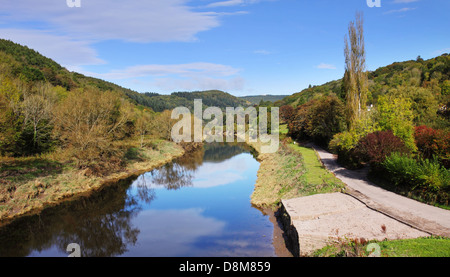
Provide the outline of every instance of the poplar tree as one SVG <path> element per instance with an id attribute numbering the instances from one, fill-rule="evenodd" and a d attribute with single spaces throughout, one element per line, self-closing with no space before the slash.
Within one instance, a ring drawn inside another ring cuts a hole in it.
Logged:
<path id="1" fill-rule="evenodd" d="M 360 119 L 366 109 L 366 105 L 368 88 L 368 78 L 366 70 L 365 57 L 364 31 L 363 26 L 363 17 L 361 13 L 357 13 L 355 22 L 350 22 L 348 29 L 349 33 L 345 38 L 345 72 L 343 82 L 345 92 L 346 106 L 346 120 L 348 129 L 353 130 L 357 121 Z"/>

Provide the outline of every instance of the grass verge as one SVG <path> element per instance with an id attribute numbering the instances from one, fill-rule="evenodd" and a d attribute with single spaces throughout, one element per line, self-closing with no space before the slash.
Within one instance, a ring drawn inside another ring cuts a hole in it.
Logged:
<path id="1" fill-rule="evenodd" d="M 252 204 L 259 207 L 268 208 L 276 208 L 282 199 L 288 199 L 322 193 L 328 193 L 342 191 L 345 189 L 345 185 L 325 168 L 319 160 L 313 149 L 302 147 L 294 144 L 288 140 L 283 140 L 278 151 L 272 154 L 259 154 L 258 159 L 261 164 L 258 172 L 258 176 L 254 191 L 251 197 Z M 256 150 L 260 149 L 259 145 L 251 144 Z"/>
<path id="2" fill-rule="evenodd" d="M 314 252 L 311 256 L 316 257 L 367 257 L 371 254 L 368 250 L 368 244 L 375 243 L 379 245 L 380 253 L 380 257 L 450 257 L 450 238 L 436 237 L 428 237 L 426 238 L 422 238 L 399 240 L 393 240 L 363 242 L 357 240 L 351 241 L 343 241 L 329 245 L 321 249 Z"/>

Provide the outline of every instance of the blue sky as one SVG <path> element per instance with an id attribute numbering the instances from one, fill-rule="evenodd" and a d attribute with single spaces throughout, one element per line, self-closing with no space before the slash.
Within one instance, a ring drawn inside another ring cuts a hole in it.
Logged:
<path id="1" fill-rule="evenodd" d="M 354 20 L 356 10 L 364 13 L 365 40 L 367 55 L 367 68 L 371 70 L 398 61 L 414 59 L 419 55 L 426 59 L 450 52 L 449 20 L 450 0 L 381 0 L 381 7 L 368 8 L 367 0 L 143 0 L 80 0 L 81 7 L 69 8 L 65 0 L 0 0 L 0 36 L 28 46 L 53 59 L 70 70 L 106 80 L 140 92 L 156 92 L 165 94 L 175 91 L 186 91 L 220 89 L 238 96 L 264 94 L 292 94 L 306 88 L 309 84 L 319 85 L 342 77 L 344 69 L 344 40 L 349 22 Z"/>

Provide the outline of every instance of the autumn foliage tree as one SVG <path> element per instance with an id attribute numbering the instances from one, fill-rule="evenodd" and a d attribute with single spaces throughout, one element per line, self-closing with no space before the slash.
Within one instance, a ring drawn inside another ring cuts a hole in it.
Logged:
<path id="1" fill-rule="evenodd" d="M 369 134 L 360 140 L 357 146 L 355 151 L 356 155 L 360 156 L 361 160 L 369 163 L 375 167 L 379 165 L 389 156 L 393 153 L 397 153 L 406 154 L 410 153 L 409 149 L 405 145 L 405 144 L 400 138 L 395 136 L 392 131 L 379 131 Z"/>
<path id="2" fill-rule="evenodd" d="M 450 168 L 450 132 L 435 129 L 425 126 L 417 126 L 414 133 L 415 141 L 419 152 L 423 158 L 427 159 L 438 158 L 445 167 Z"/>
<path id="3" fill-rule="evenodd" d="M 72 92 L 58 106 L 54 112 L 56 130 L 60 139 L 65 147 L 70 147 L 74 149 L 77 157 L 81 160 L 91 160 L 112 149 L 111 144 L 114 139 L 123 138 L 126 124 L 132 117 L 130 104 L 118 96 L 111 92 L 104 92 L 92 89 L 86 89 Z"/>
<path id="4" fill-rule="evenodd" d="M 289 134 L 296 139 L 311 139 L 320 144 L 327 145 L 334 135 L 345 130 L 344 105 L 338 97 L 334 96 L 326 96 L 319 99 L 312 100 L 298 107 L 295 113 L 289 123 Z"/>
<path id="5" fill-rule="evenodd" d="M 289 122 L 293 117 L 295 114 L 295 109 L 290 105 L 285 105 L 280 107 L 280 119 L 285 122 Z"/>

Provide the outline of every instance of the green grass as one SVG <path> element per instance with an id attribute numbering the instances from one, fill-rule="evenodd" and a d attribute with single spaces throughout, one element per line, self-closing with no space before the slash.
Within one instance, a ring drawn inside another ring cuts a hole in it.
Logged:
<path id="1" fill-rule="evenodd" d="M 450 238 L 434 237 L 428 237 L 426 238 L 422 238 L 399 240 L 383 241 L 379 242 L 375 241 L 371 241 L 370 243 L 377 243 L 380 247 L 381 253 L 381 257 L 450 257 Z M 360 244 L 353 242 L 345 242 L 339 244 L 329 245 L 321 249 L 314 252 L 311 256 L 318 257 L 366 257 L 370 254 L 367 251 L 367 247 L 368 243 Z"/>
<path id="2" fill-rule="evenodd" d="M 285 136 L 287 135 L 289 131 L 287 125 L 288 124 L 283 124 L 279 126 L 279 132 L 280 136 Z"/>
<path id="3" fill-rule="evenodd" d="M 390 241 L 384 241 L 380 243 L 381 251 L 383 256 L 383 254 L 389 257 L 450 257 L 450 238 L 419 238 L 417 239 L 404 240 Z"/>
<path id="4" fill-rule="evenodd" d="M 340 185 L 344 186 L 343 182 L 337 178 L 325 168 L 319 159 L 314 149 L 301 146 L 293 144 L 288 145 L 295 151 L 299 152 L 302 156 L 304 161 L 304 165 L 306 170 L 305 175 L 306 180 L 309 184 L 319 186 L 325 184 L 333 184 Z"/>
<path id="5" fill-rule="evenodd" d="M 61 163 L 44 159 L 37 158 L 31 157 L 33 158 L 16 158 L 13 162 L 9 163 L 5 162 L 0 164 L 0 177 L 5 181 L 16 185 L 24 183 L 39 177 L 52 176 L 61 173 L 63 169 L 64 165 Z"/>

